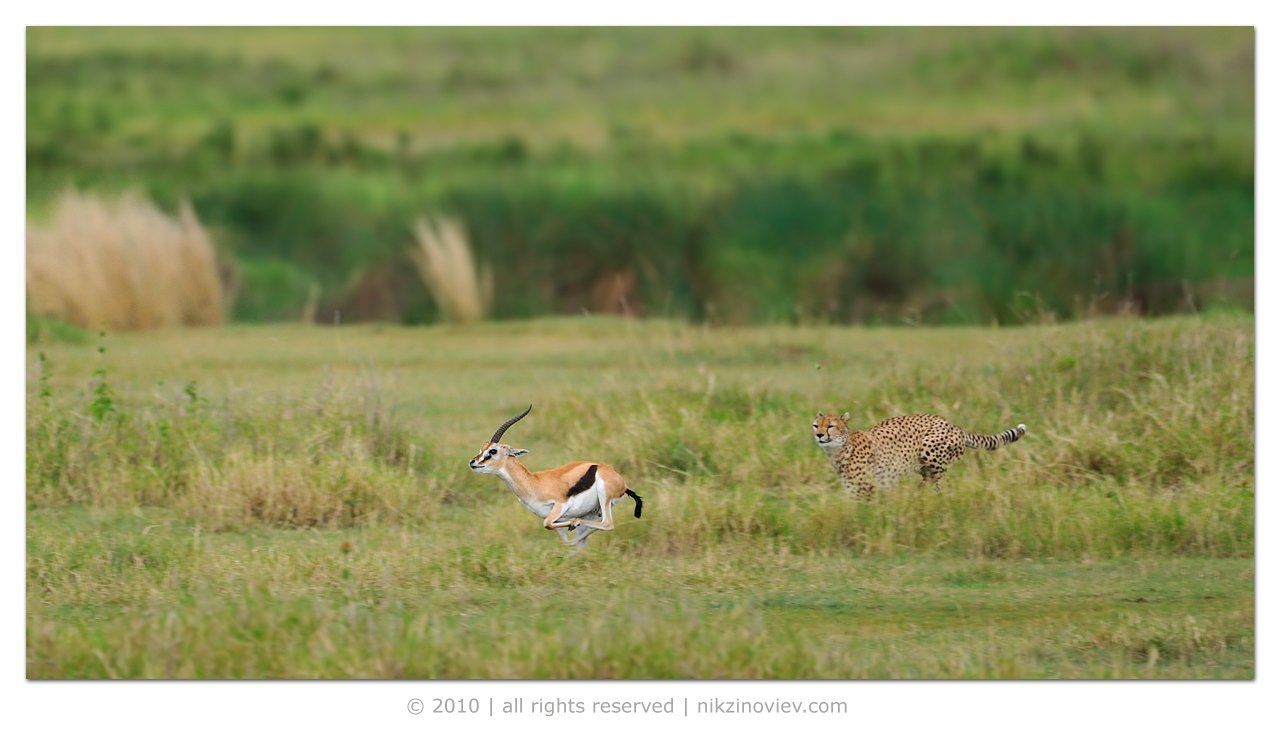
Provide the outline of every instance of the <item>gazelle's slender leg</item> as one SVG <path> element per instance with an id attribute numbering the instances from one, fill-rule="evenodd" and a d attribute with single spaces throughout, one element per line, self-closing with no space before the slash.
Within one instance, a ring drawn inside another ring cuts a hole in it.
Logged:
<path id="1" fill-rule="evenodd" d="M 571 552 L 576 554 L 585 549 L 587 542 L 587 538 L 596 530 L 589 527 L 579 525 L 577 529 L 577 536 L 576 541 L 571 544 L 572 548 Z"/>
<path id="2" fill-rule="evenodd" d="M 555 504 L 544 520 L 544 526 L 547 530 L 565 528 L 576 524 L 573 519 L 562 521 L 558 520 L 568 508 L 568 502 Z"/>
<path id="3" fill-rule="evenodd" d="M 596 521 L 581 521 L 578 523 L 579 529 L 586 527 L 598 530 L 613 530 L 612 504 L 607 495 L 604 482 L 601 480 L 596 483 L 595 489 L 601 510 L 602 520 L 598 522 Z"/>
<path id="4" fill-rule="evenodd" d="M 574 520 L 576 527 L 576 543 L 584 543 L 588 536 L 595 532 L 597 529 L 584 524 L 584 520 L 589 522 L 600 517 L 600 512 L 592 512 Z"/>

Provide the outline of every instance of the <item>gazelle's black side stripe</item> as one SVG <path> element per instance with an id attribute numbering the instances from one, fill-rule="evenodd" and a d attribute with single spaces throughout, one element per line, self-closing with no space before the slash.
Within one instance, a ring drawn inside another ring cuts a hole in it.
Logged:
<path id="1" fill-rule="evenodd" d="M 586 471 L 568 491 L 568 497 L 572 497 L 591 488 L 595 481 L 598 465 L 593 463 Z"/>

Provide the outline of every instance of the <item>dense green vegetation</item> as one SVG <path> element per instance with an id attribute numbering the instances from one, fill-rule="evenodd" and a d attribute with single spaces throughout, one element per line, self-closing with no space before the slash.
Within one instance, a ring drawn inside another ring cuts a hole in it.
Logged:
<path id="1" fill-rule="evenodd" d="M 68 184 L 98 191 L 140 187 L 167 207 L 189 197 L 237 269 L 235 316 L 248 320 L 295 318 L 318 287 L 320 318 L 432 321 L 437 315 L 405 257 L 414 218 L 433 210 L 463 218 L 481 258 L 495 267 L 498 317 L 617 310 L 722 321 L 923 321 L 979 323 L 1115 311 L 1172 312 L 1222 302 L 1252 306 L 1254 37 L 1250 29 L 439 29 L 35 29 L 28 31 L 28 206 L 37 217 Z"/>
<path id="2" fill-rule="evenodd" d="M 1215 313 L 1193 317 L 1108 319 L 1015 328 L 702 327 L 657 320 L 570 318 L 461 326 L 236 326 L 108 335 L 101 346 L 77 331 L 40 329 L 27 357 L 27 670 L 30 677 L 1248 677 L 1254 674 L 1254 322 L 1249 316 Z M 810 435 L 809 418 L 819 409 L 851 411 L 858 425 L 917 410 L 939 413 L 972 430 L 997 431 L 1023 420 L 1029 434 L 1005 450 L 967 455 L 949 472 L 941 495 L 911 481 L 864 504 L 845 497 Z M 584 457 L 613 463 L 646 501 L 641 521 L 625 514 L 575 558 L 493 477 L 470 474 L 465 462 L 503 420 L 531 400 L 535 411 L 506 435 L 534 469 Z"/>

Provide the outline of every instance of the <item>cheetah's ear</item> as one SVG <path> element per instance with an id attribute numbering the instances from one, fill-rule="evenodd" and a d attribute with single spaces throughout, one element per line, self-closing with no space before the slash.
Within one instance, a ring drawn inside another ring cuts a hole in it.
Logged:
<path id="1" fill-rule="evenodd" d="M 849 412 L 845 412 L 840 416 L 841 420 L 847 423 L 850 419 L 850 414 Z"/>
<path id="2" fill-rule="evenodd" d="M 825 417 L 825 413 L 823 411 L 819 411 L 817 414 L 817 419 L 821 419 Z"/>

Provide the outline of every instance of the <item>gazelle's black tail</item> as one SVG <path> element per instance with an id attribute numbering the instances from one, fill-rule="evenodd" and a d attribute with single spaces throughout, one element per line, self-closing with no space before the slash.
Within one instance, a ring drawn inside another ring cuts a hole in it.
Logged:
<path id="1" fill-rule="evenodd" d="M 625 494 L 631 497 L 635 501 L 634 517 L 638 519 L 641 517 L 643 502 L 640 496 L 630 489 L 626 489 Z"/>

